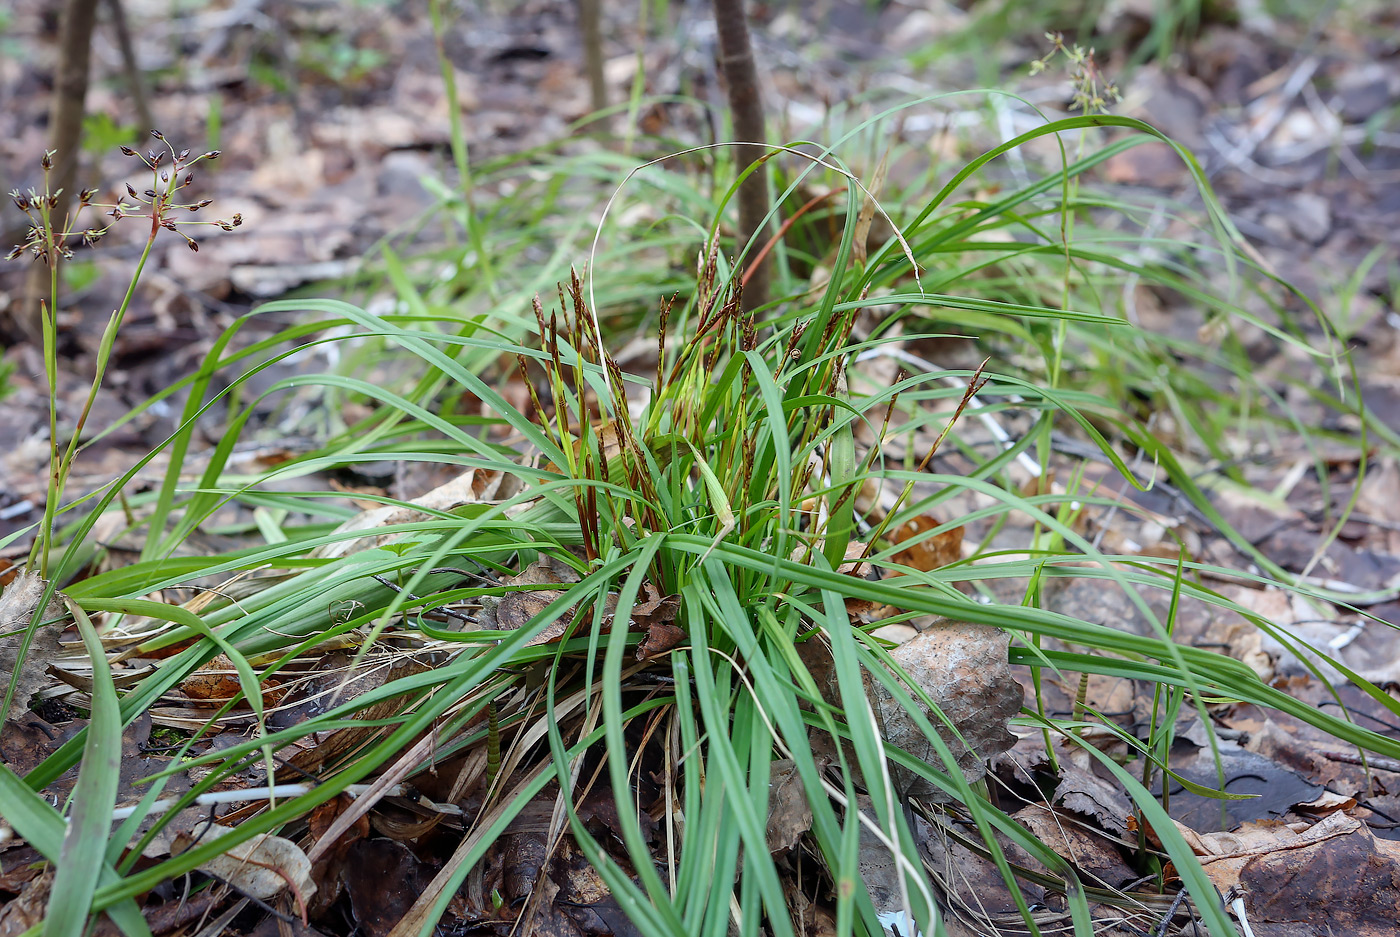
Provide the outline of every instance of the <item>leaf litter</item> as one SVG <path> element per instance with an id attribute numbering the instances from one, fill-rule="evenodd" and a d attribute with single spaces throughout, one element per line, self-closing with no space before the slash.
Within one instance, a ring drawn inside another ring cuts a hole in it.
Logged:
<path id="1" fill-rule="evenodd" d="M 1316 803 L 1316 799 L 1291 803 L 1285 801 L 1317 792 L 1318 785 L 1305 780 L 1310 776 L 1323 783 L 1349 791 L 1345 800 L 1356 794 L 1362 811 L 1368 800 L 1381 808 L 1393 800 L 1398 775 L 1385 767 L 1370 772 L 1363 766 L 1355 766 L 1357 771 L 1326 776 L 1319 773 L 1324 765 L 1333 769 L 1348 763 L 1327 758 L 1317 745 L 1326 743 L 1324 738 L 1309 738 L 1309 728 L 1297 720 L 1276 714 L 1263 718 L 1252 707 L 1231 705 L 1227 702 L 1211 703 L 1211 714 L 1220 727 L 1239 733 L 1238 738 L 1243 747 L 1223 748 L 1235 761 L 1227 760 L 1230 767 L 1225 780 L 1228 789 L 1229 782 L 1253 779 L 1266 779 L 1272 786 L 1282 783 L 1285 789 L 1297 791 L 1293 794 L 1282 794 L 1272 801 L 1225 801 L 1233 809 L 1246 804 L 1265 811 L 1238 829 L 1235 834 L 1203 832 L 1204 826 L 1187 826 L 1183 831 L 1202 857 L 1207 859 L 1206 870 L 1218 884 L 1243 885 L 1249 889 L 1250 920 L 1257 924 L 1298 925 L 1328 917 L 1349 933 L 1365 933 L 1376 921 L 1395 920 L 1400 914 L 1392 889 L 1385 885 L 1384 877 L 1395 858 L 1386 834 L 1393 835 L 1395 820 L 1378 811 L 1367 812 L 1365 819 L 1376 822 L 1375 830 L 1347 813 L 1352 807 L 1327 814 L 1321 821 L 1304 804 Z M 1316 602 L 1301 606 L 1296 598 L 1289 599 L 1274 590 L 1258 589 L 1251 585 L 1226 584 L 1221 591 L 1248 612 L 1268 621 L 1288 643 L 1288 648 L 1271 632 L 1261 639 L 1246 619 L 1212 610 L 1195 623 L 1196 630 L 1184 626 L 1177 636 L 1179 640 L 1216 644 L 1261 673 L 1277 679 L 1301 695 L 1312 694 L 1311 698 L 1320 706 L 1328 704 L 1327 694 L 1321 692 L 1310 664 L 1318 667 L 1327 676 L 1335 677 L 1317 652 L 1308 650 L 1300 641 L 1319 649 L 1327 648 L 1330 656 L 1341 656 L 1357 666 L 1361 672 L 1383 687 L 1394 683 L 1395 669 L 1400 658 L 1392 641 L 1394 631 L 1353 612 L 1338 609 L 1330 602 Z M 1397 554 L 1394 532 L 1386 527 L 1397 522 L 1390 514 L 1396 501 L 1379 489 L 1381 480 L 1395 477 L 1395 462 L 1388 458 L 1362 482 L 1363 498 L 1342 536 L 1319 557 L 1315 551 L 1317 540 L 1338 505 L 1334 502 L 1336 491 L 1324 497 L 1318 489 L 1325 481 L 1344 486 L 1355 479 L 1346 475 L 1356 463 L 1356 456 L 1344 454 L 1336 462 L 1337 474 L 1331 478 L 1308 476 L 1287 491 L 1287 495 L 1298 507 L 1285 511 L 1274 509 L 1265 512 L 1264 520 L 1277 529 L 1260 538 L 1256 545 L 1287 568 L 1300 573 L 1306 570 L 1323 584 L 1341 582 L 1390 600 L 1373 604 L 1361 604 L 1362 608 L 1393 624 L 1400 616 L 1395 613 L 1395 572 L 1383 558 Z M 1046 843 L 1087 872 L 1100 868 L 1107 871 L 1113 869 L 1110 859 L 1114 849 L 1112 837 L 1132 832 L 1133 813 L 1122 791 L 1100 775 L 1089 760 L 1075 757 L 1068 751 L 1059 751 L 1054 762 L 1043 748 L 1030 767 L 1030 777 L 1006 777 L 1006 787 L 1028 797 L 1029 803 L 1017 813 L 1028 827 L 1037 832 Z M 482 922 L 503 923 L 508 914 L 502 912 L 502 907 L 494 907 L 493 894 L 498 889 L 502 896 L 514 902 L 544 875 L 556 893 L 545 904 L 547 914 L 559 914 L 558 895 L 565 895 L 563 900 L 579 905 L 598 906 L 609 891 L 597 881 L 590 881 L 582 869 L 591 869 L 567 837 L 562 840 L 553 858 L 544 861 L 538 858 L 535 839 L 512 841 L 508 867 L 504 854 L 489 861 L 480 881 L 469 885 L 468 893 L 471 897 L 462 901 L 463 918 Z M 1286 262 L 1292 256 L 1286 252 L 1293 248 L 1293 239 L 1300 237 L 1322 246 L 1318 252 L 1323 258 L 1346 257 L 1353 248 L 1346 239 L 1331 237 L 1333 228 L 1345 224 L 1344 219 L 1353 215 L 1368 223 L 1366 213 L 1331 209 L 1332 205 L 1345 206 L 1355 195 L 1330 193 L 1320 209 L 1311 202 L 1299 202 L 1293 219 L 1270 214 L 1265 199 L 1258 197 L 1258 176 L 1268 177 L 1268 173 L 1257 171 L 1239 176 L 1226 189 L 1237 188 L 1235 195 L 1242 199 L 1250 189 L 1256 189 L 1254 199 L 1259 207 L 1251 214 L 1268 231 L 1286 230 L 1291 235 L 1269 243 L 1265 248 L 1266 257 Z M 1000 652 L 1002 664 L 1006 661 L 1005 635 L 958 636 L 952 643 L 937 644 L 935 639 L 939 626 L 953 631 L 957 626 L 946 622 L 934 626 L 932 632 L 906 625 L 907 632 L 885 632 L 903 637 L 902 645 L 892 653 L 896 660 L 908 660 L 904 667 L 936 701 L 940 699 L 930 688 L 939 685 L 942 659 L 939 654 L 920 650 L 923 645 L 943 651 L 957 650 L 959 654 L 966 654 L 967 666 L 996 657 L 998 640 L 1003 641 Z M 567 585 L 570 571 L 566 563 L 557 569 L 546 564 L 553 571 L 545 574 L 531 565 L 517 572 L 508 572 L 499 579 L 502 588 L 510 589 L 491 608 L 485 602 L 477 612 L 479 625 L 486 628 L 496 625 L 502 631 L 527 624 L 535 613 L 563 594 L 559 589 L 536 588 L 516 588 Z M 960 717 L 949 717 L 955 728 L 980 729 L 986 735 L 963 735 L 964 740 L 971 742 L 970 749 L 959 750 L 959 760 L 969 760 L 968 767 L 974 770 L 999 747 L 1009 748 L 1011 743 L 1034 742 L 1035 735 L 1020 739 L 1008 738 L 1005 719 L 1019 706 L 1020 694 L 1016 694 L 1018 706 L 1011 706 L 1012 691 L 1005 675 L 994 665 L 989 672 L 997 675 L 978 685 L 979 691 L 988 693 L 996 701 L 987 707 L 990 718 L 978 716 L 975 698 L 967 701 Z M 1179 505 L 1139 523 L 1138 517 L 1128 518 L 1122 511 L 1103 529 L 1107 535 L 1116 538 L 1118 552 L 1148 556 L 1155 546 L 1161 545 L 1170 550 L 1173 546 L 1168 530 L 1202 536 L 1200 531 L 1189 530 L 1189 513 Z M 1244 73 L 1223 83 L 1222 88 L 1237 87 L 1245 100 L 1252 94 L 1254 104 L 1277 100 L 1277 81 L 1271 88 L 1268 79 L 1277 72 L 1257 63 L 1259 44 L 1251 41 L 1240 40 L 1242 53 L 1234 63 L 1222 64 L 1219 48 L 1207 48 L 1195 54 L 1203 61 L 1195 65 L 1202 76 Z M 1082 711 L 1098 714 L 1133 729 L 1141 728 L 1143 714 L 1151 711 L 1151 703 L 1140 694 L 1141 683 L 1121 679 L 1105 683 L 1098 674 L 1091 675 L 1085 689 Z M 631 624 L 635 630 L 644 630 L 647 636 L 643 645 L 651 648 L 644 654 L 639 646 L 638 656 L 644 660 L 659 657 L 685 639 L 684 631 L 674 625 L 675 610 L 671 604 L 673 597 L 661 595 L 652 583 L 646 583 L 647 598 L 634 609 Z M 1058 610 L 1087 620 L 1119 624 L 1131 630 L 1144 628 L 1141 618 L 1134 609 L 1106 607 L 1107 603 L 1092 601 L 1092 595 L 1101 584 L 1097 581 L 1083 580 L 1080 590 L 1091 597 L 1075 596 L 1073 588 L 1067 587 L 1052 598 L 1052 605 L 1058 602 Z M 1264 134 L 1251 144 L 1244 145 L 1239 142 L 1227 151 L 1242 160 L 1249 149 L 1248 159 L 1272 157 L 1279 161 L 1278 165 L 1288 166 L 1289 148 L 1307 143 L 1307 137 L 1290 136 L 1282 131 L 1297 134 L 1291 127 L 1305 116 L 1303 107 L 1297 102 L 1287 102 L 1289 121 L 1278 122 L 1274 130 Z M 365 858 L 366 865 L 397 871 L 386 878 L 397 884 L 403 881 L 418 881 L 423 874 L 423 862 L 410 847 L 393 839 L 371 840 L 360 834 L 360 838 L 349 838 L 350 847 L 373 842 L 394 844 L 386 847 L 364 847 L 380 858 L 372 862 Z M 401 523 L 429 516 L 431 511 L 449 511 L 462 504 L 510 498 L 514 491 L 477 491 L 476 479 L 465 475 L 453 480 L 457 488 L 444 494 L 441 500 L 423 504 L 430 513 L 387 513 Z M 40 629 L 47 644 L 32 646 L 19 682 L 27 700 L 49 684 L 47 669 L 60 654 L 61 645 L 51 629 Z M 956 544 L 951 544 L 953 536 L 938 545 L 910 547 L 894 556 L 896 562 L 924 571 L 939 569 L 959 560 L 965 548 L 961 542 L 964 530 L 957 528 Z M 1182 749 L 1180 756 L 1174 746 L 1169 766 L 1197 783 L 1209 787 L 1216 782 L 1213 757 L 1206 757 L 1209 748 L 1189 743 L 1179 743 Z M 1015 906 L 1007 900 L 998 905 L 993 898 L 1004 885 L 994 871 L 983 887 L 976 890 L 974 900 L 965 904 L 965 908 L 977 910 L 969 919 L 977 921 L 997 920 L 1009 927 L 1014 926 L 1009 918 L 1001 919 L 997 915 L 1011 915 Z M 1393 369 L 1385 365 L 1386 350 L 1382 341 L 1365 354 L 1381 366 L 1368 371 L 1368 392 L 1383 403 L 1381 411 L 1388 420 L 1393 416 Z M 242 284 L 239 288 L 252 293 L 276 293 L 286 288 L 288 283 L 277 280 L 277 275 L 286 271 L 259 269 L 270 265 L 254 262 L 233 266 L 235 273 L 230 279 L 234 285 Z M 421 129 L 403 121 L 392 120 L 396 113 L 395 108 L 382 108 L 372 113 L 379 129 L 377 147 L 388 147 L 396 140 L 412 145 L 421 145 Z M 1393 735 L 1397 730 L 1390 724 L 1389 713 L 1373 700 L 1344 689 L 1342 702 L 1331 704 L 1337 709 L 1359 719 L 1372 721 Z M 1185 90 L 1168 78 L 1161 81 L 1165 90 L 1154 91 L 1161 100 L 1180 102 L 1180 98 L 1204 95 L 1205 108 L 1229 107 L 1227 92 L 1222 92 L 1222 102 L 1210 100 L 1211 93 L 1187 82 Z M 773 822 L 783 824 L 774 842 L 782 843 L 782 848 L 791 851 L 800 846 L 804 830 L 798 829 L 807 821 L 799 812 L 783 821 L 783 816 L 792 810 L 781 811 L 774 807 Z M 984 860 L 966 847 L 958 847 L 963 851 L 954 862 L 945 861 L 942 867 L 948 878 L 973 881 L 971 872 L 981 860 L 984 872 L 987 867 Z M 1155 173 L 1151 164 L 1125 161 L 1110 167 L 1117 181 L 1130 183 L 1151 181 Z M 388 895 L 383 881 L 367 879 L 356 882 L 356 888 L 376 908 L 399 908 Z M 862 829 L 862 868 L 872 886 L 887 872 L 878 872 L 874 859 L 883 847 L 869 840 Z M 1231 561 L 1219 563 L 1223 567 L 1239 566 L 1239 559 L 1232 547 L 1207 536 L 1198 555 L 1205 557 L 1225 557 Z M 1062 717 L 1074 714 L 1078 690 L 1075 674 L 1065 674 L 1058 684 L 1059 699 L 1063 704 Z M 264 176 L 254 178 L 260 187 L 281 186 L 294 182 L 307 188 L 305 192 L 296 194 L 312 197 L 313 189 L 305 176 L 297 179 L 286 176 L 266 176 L 275 162 L 264 163 Z M 34 894 L 41 894 L 41 886 L 33 886 L 38 879 L 32 879 L 27 882 L 13 884 L 24 889 L 24 893 L 8 892 L 17 895 L 5 908 L 6 915 L 12 911 L 23 918 L 26 893 L 31 904 Z M 1368 86 L 1365 81 L 1345 81 L 1340 82 L 1342 111 L 1355 106 L 1355 100 Z M 347 217 L 339 217 L 333 212 L 309 225 L 307 230 L 327 232 L 346 225 Z M 232 699 L 238 692 L 236 681 L 225 683 L 204 696 L 204 700 L 222 702 Z M 1246 509 L 1233 506 L 1222 497 L 1221 506 L 1227 517 L 1242 530 L 1248 526 L 1243 517 Z M 1254 473 L 1260 486 L 1277 488 L 1283 476 L 1271 468 Z M 624 927 L 622 916 L 610 910 L 593 912 L 607 927 L 616 931 Z M 314 666 L 325 666 L 325 672 L 335 673 L 344 668 L 348 658 L 343 653 L 339 658 L 323 657 Z M 883 704 L 876 687 L 868 686 L 867 690 L 876 698 L 875 705 L 885 720 L 887 733 L 894 715 Z M 374 923 L 374 914 L 357 914 L 356 921 L 370 933 L 380 932 L 377 928 L 394 922 Z M 786 778 L 777 783 L 777 791 L 792 791 L 792 775 L 785 766 L 773 772 L 775 778 Z M 1268 108 L 1257 107 L 1249 115 L 1254 127 L 1268 127 Z M 322 155 L 319 167 L 311 176 L 326 179 L 334 177 L 336 171 Z M 546 875 L 547 870 L 575 868 L 574 878 L 560 871 L 566 885 L 560 885 Z M 455 776 L 448 768 L 452 763 L 450 758 L 440 765 L 434 763 L 430 773 L 438 777 Z M 616 834 L 616 828 L 596 814 L 592 821 L 598 832 Z M 558 929 L 543 932 L 573 933 L 582 926 L 570 916 L 570 924 L 559 923 Z M 932 518 L 918 518 L 910 523 L 924 532 L 938 523 Z M 286 870 L 295 863 L 278 864 L 279 860 L 262 863 L 288 873 L 285 877 L 275 872 L 275 877 L 297 879 Z M 1379 870 L 1380 879 L 1358 878 L 1353 872 L 1359 868 Z M 338 146 L 346 142 L 323 126 L 320 131 L 324 139 Z M 563 626 L 542 639 L 531 639 L 538 644 L 545 644 L 562 637 L 564 630 Z M 278 120 L 253 117 L 249 123 L 277 128 Z M 329 744 L 312 767 L 319 768 L 325 757 L 334 755 L 336 746 Z M 256 252 L 263 257 L 283 255 L 263 243 Z M 1178 804 L 1192 803 L 1189 795 L 1173 789 L 1173 799 Z M 236 783 L 256 782 L 256 771 L 229 780 Z M 479 789 L 468 796 L 479 798 L 478 808 L 486 809 L 485 794 Z M 82 702 L 82 693 L 70 690 L 63 693 L 67 700 Z M 246 725 L 246 715 L 232 714 L 227 723 L 232 728 L 241 720 Z M 427 857 L 427 867 L 432 868 L 434 851 L 415 844 Z M 353 549 L 357 550 L 379 546 L 390 540 L 379 542 L 357 543 Z M 338 250 L 336 238 L 331 238 L 321 245 L 328 251 Z M 376 714 L 390 710 L 364 710 L 363 718 L 373 721 Z M 302 699 L 302 705 L 315 705 L 308 701 L 318 695 L 308 689 Z M 773 794 L 779 804 L 792 800 L 792 794 Z M 3 642 L 11 639 L 0 637 L 0 671 L 4 671 Z M 270 697 L 262 701 L 272 709 L 284 701 Z M 28 608 L 14 615 L 15 622 L 27 617 L 34 609 Z M 1225 835 L 1243 836 L 1240 841 L 1210 840 Z M 1182 134 L 1196 133 L 1195 124 L 1182 124 Z M 542 796 L 538 802 L 545 806 L 560 794 L 556 791 L 553 796 Z M 1072 838 L 1069 830 L 1083 831 L 1086 839 Z M 33 714 L 26 714 L 20 706 L 20 715 L 33 726 Z M 921 840 L 925 845 L 934 835 L 926 828 Z M 434 782 L 432 778 L 420 778 L 424 788 L 431 788 Z M 1069 498 L 1072 492 L 1062 485 L 1057 493 Z M 255 135 L 249 126 L 237 131 L 250 137 Z M 315 889 L 309 886 L 301 891 L 303 897 L 309 897 Z M 308 264 L 300 263 L 287 267 L 296 267 L 303 274 Z M 665 769 L 655 765 L 647 765 L 665 777 Z M 957 641 L 965 641 L 978 649 L 959 647 Z M 898 615 L 899 609 L 885 608 L 882 613 Z M 14 594 L 34 590 L 32 582 Z M 168 709 L 165 713 L 175 725 L 175 712 Z M 347 691 L 341 700 L 353 699 L 355 691 Z M 1173 308 L 1164 308 L 1163 316 L 1177 314 Z M 240 882 L 237 871 L 229 870 L 233 875 L 232 882 Z M 600 803 L 611 803 L 611 796 L 601 796 Z M 403 675 L 386 676 L 378 685 Z M 506 110 L 498 100 L 494 105 L 498 112 Z M 520 833 L 519 837 L 537 837 L 538 833 Z M 1111 746 L 1110 736 L 1105 736 L 1101 744 Z M 1102 518 L 1086 518 L 1088 523 L 1098 523 Z M 1054 812 L 1046 803 L 1054 804 L 1062 813 Z M 364 692 L 376 689 L 374 685 L 365 684 Z M 813 911 L 813 920 L 821 920 L 820 912 Z M 198 693 L 192 694 L 181 687 L 185 695 L 198 698 Z M 930 822 L 920 816 L 921 829 Z M 1191 730 L 1185 729 L 1177 735 L 1184 738 Z M 601 781 L 595 791 L 602 791 L 606 781 Z M 447 625 L 460 625 L 460 620 L 450 620 Z M 215 665 L 211 670 L 228 670 L 221 665 Z M 391 632 L 386 632 L 388 641 L 396 640 Z M 1062 472 L 1060 477 L 1071 477 L 1073 472 Z M 951 734 L 944 740 L 952 744 L 955 740 Z M 6 761 L 10 762 L 10 749 L 6 748 Z M 1294 772 L 1282 767 L 1286 760 Z M 1209 805 L 1221 803 L 1199 798 Z M 368 522 L 365 529 L 374 528 L 375 522 Z M 1245 759 L 1245 754 L 1254 754 L 1256 759 Z M 1172 327 L 1185 328 L 1179 320 Z M 292 716 L 286 725 L 297 724 Z M 6 733 L 14 732 L 11 726 L 5 726 Z M 1011 749 L 1007 757 L 1017 754 L 1016 749 Z M 1027 857 L 1023 857 L 1028 866 L 1034 863 Z M 6 497 L 13 499 L 16 495 L 7 491 Z M 576 607 L 569 610 L 570 614 L 582 610 Z M 16 608 L 23 605 L 24 601 L 16 600 Z M 1146 147 L 1127 152 L 1137 154 Z M 0 620 L 8 621 L 9 611 Z M 194 717 L 201 721 L 207 713 Z M 1285 223 L 1281 228 L 1278 222 L 1281 217 Z M 323 687 L 319 692 L 327 692 L 330 687 Z M 941 728 L 942 722 L 930 719 Z M 1312 193 L 1307 193 L 1313 199 L 1320 197 Z M 343 729 L 338 732 L 364 731 Z M 355 893 L 352 889 L 351 900 L 353 905 Z M 1158 109 L 1157 115 L 1169 113 Z M 1221 871 L 1211 871 L 1218 864 Z M 306 243 L 307 238 L 302 237 L 299 243 Z M 1301 779 L 1294 771 L 1303 772 Z M 488 94 L 504 93 L 488 90 Z M 1344 796 L 1333 790 L 1334 796 Z M 652 642 L 653 630 L 657 641 Z M 1262 935 L 1266 930 L 1256 928 Z M 1199 114 L 1191 119 L 1199 121 Z M 424 834 L 431 837 L 432 830 Z"/>

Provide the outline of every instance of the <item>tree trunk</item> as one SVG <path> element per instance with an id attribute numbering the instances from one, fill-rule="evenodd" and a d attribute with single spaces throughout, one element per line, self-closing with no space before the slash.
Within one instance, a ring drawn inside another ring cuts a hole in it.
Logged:
<path id="1" fill-rule="evenodd" d="M 761 160 L 766 153 L 763 108 L 745 13 L 743 0 L 712 0 L 718 38 L 721 69 L 726 83 L 735 137 L 742 142 L 737 148 L 737 161 L 742 168 Z M 769 202 L 766 165 L 760 164 L 741 186 L 737 194 L 740 220 L 740 245 L 750 244 L 749 260 L 756 256 L 764 245 L 752 242 L 763 233 L 763 221 L 769 211 Z M 743 291 L 743 306 L 747 311 L 768 302 L 768 260 L 764 259 L 753 271 Z"/>
<path id="2" fill-rule="evenodd" d="M 65 0 L 60 30 L 60 49 L 50 121 L 50 148 L 55 151 L 54 187 L 62 189 L 60 210 L 70 202 L 75 192 L 81 153 L 82 128 L 90 71 L 90 46 L 98 0 Z"/>
<path id="3" fill-rule="evenodd" d="M 54 152 L 53 191 L 62 190 L 54 216 L 56 225 L 62 225 L 68 206 L 72 202 L 78 177 L 85 101 L 89 83 L 91 38 L 98 0 L 65 0 L 60 27 L 59 52 L 50 117 L 50 147 Z M 27 278 L 24 307 L 16 313 L 17 323 L 32 342 L 38 343 L 42 337 L 39 306 L 41 299 L 57 300 L 48 296 L 49 272 L 42 263 L 34 263 Z"/>
<path id="4" fill-rule="evenodd" d="M 107 4 L 116 34 L 126 76 L 128 89 L 132 97 L 138 122 L 138 128 L 142 134 L 156 129 L 150 108 L 145 78 L 136 55 L 122 0 L 107 0 Z"/>
<path id="5" fill-rule="evenodd" d="M 595 113 L 606 108 L 608 104 L 600 23 L 601 9 L 601 0 L 578 0 L 578 10 L 581 37 L 590 89 L 591 107 Z"/>

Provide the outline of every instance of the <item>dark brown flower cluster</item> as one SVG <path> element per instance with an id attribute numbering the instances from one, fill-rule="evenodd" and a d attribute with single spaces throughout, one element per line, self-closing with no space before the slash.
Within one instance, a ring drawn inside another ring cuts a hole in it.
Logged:
<path id="1" fill-rule="evenodd" d="M 96 189 L 85 189 L 80 193 L 78 210 L 62 225 L 53 225 L 52 216 L 59 206 L 61 190 L 48 192 L 47 180 L 53 168 L 53 152 L 49 151 L 42 157 L 41 166 L 45 173 L 46 187 L 42 194 L 31 188 L 25 193 L 15 189 L 9 193 L 15 204 L 28 218 L 30 222 L 25 241 L 8 252 L 5 259 L 10 260 L 27 253 L 51 263 L 59 259 L 71 258 L 73 253 L 66 243 L 76 232 L 76 219 L 83 209 L 89 206 Z M 84 244 L 94 244 L 105 232 L 107 228 L 95 229 L 90 228 L 80 232 Z"/>
<path id="2" fill-rule="evenodd" d="M 132 201 L 120 200 L 114 204 L 94 206 L 95 189 L 85 189 L 80 193 L 78 207 L 60 223 L 53 217 L 60 204 L 61 190 L 49 191 L 48 181 L 53 167 L 53 152 L 46 153 L 41 161 L 45 176 L 45 192 L 41 194 L 31 188 L 28 192 L 12 191 L 9 195 L 31 221 L 25 242 L 12 249 L 5 259 L 11 259 L 27 253 L 50 264 L 74 256 L 68 242 L 79 235 L 84 246 L 95 244 L 115 222 L 128 218 L 146 218 L 151 220 L 151 238 L 162 228 L 182 236 L 191 250 L 198 251 L 198 244 L 179 226 L 193 224 L 214 224 L 227 231 L 243 224 L 241 214 L 235 214 L 229 219 L 209 222 L 181 220 L 180 212 L 194 213 L 209 206 L 213 200 L 180 201 L 180 193 L 194 182 L 191 167 L 202 160 L 216 160 L 221 152 L 214 150 L 191 157 L 189 148 L 177 152 L 158 130 L 150 134 L 164 145 L 164 149 L 151 149 L 144 155 L 129 147 L 120 147 L 124 155 L 141 160 L 152 171 L 152 186 L 139 193 L 130 183 L 126 184 L 126 193 Z M 89 206 L 105 208 L 112 221 L 101 227 L 79 228 L 77 218 Z"/>

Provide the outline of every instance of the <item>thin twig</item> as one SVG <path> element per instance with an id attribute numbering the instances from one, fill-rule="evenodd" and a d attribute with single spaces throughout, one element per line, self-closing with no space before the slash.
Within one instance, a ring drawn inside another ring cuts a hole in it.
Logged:
<path id="1" fill-rule="evenodd" d="M 1400 774 L 1400 760 L 1376 756 L 1364 757 L 1354 753 L 1335 751 L 1324 751 L 1317 753 L 1330 760 L 1367 767 L 1374 770 L 1381 770 Z"/>

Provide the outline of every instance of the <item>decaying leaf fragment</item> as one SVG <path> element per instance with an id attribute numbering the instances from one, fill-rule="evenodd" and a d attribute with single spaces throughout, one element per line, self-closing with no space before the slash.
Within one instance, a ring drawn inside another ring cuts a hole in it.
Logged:
<path id="1" fill-rule="evenodd" d="M 34 879 L 24 883 L 20 888 L 18 896 L 5 903 L 0 909 L 0 935 L 20 934 L 42 926 L 53 878 L 53 871 L 47 871 Z"/>
<path id="2" fill-rule="evenodd" d="M 766 842 L 770 853 L 777 854 L 793 848 L 811 827 L 813 813 L 801 778 L 793 761 L 788 759 L 774 761 L 770 767 L 769 802 Z"/>
<path id="3" fill-rule="evenodd" d="M 1308 929 L 1295 931 L 1301 934 L 1342 934 L 1371 937 L 1394 934 L 1400 915 L 1400 843 L 1375 837 L 1363 823 L 1339 810 L 1312 824 L 1265 821 L 1244 824 L 1237 831 L 1200 834 L 1177 822 L 1177 827 L 1201 861 L 1207 876 L 1222 893 L 1235 886 L 1241 890 L 1251 925 L 1294 925 Z"/>
<path id="4" fill-rule="evenodd" d="M 286 889 L 291 889 L 298 906 L 304 908 L 317 889 L 311 875 L 311 864 L 305 853 L 290 840 L 270 834 L 262 834 L 230 848 L 224 853 L 199 866 L 200 870 L 216 875 L 244 894 L 266 902 Z M 214 824 L 201 833 L 200 844 L 236 832 L 233 828 Z M 171 848 L 172 855 L 177 855 L 195 844 L 187 834 L 182 833 L 176 836 Z"/>
<path id="5" fill-rule="evenodd" d="M 930 537 L 924 537 L 894 554 L 892 558 L 895 562 L 922 571 L 929 571 L 943 567 L 960 560 L 964 530 L 961 525 Z M 894 542 L 902 544 L 920 537 L 941 524 L 932 515 L 919 515 L 902 525 L 891 538 Z"/>
<path id="6" fill-rule="evenodd" d="M 47 584 L 36 574 L 25 569 L 0 594 L 0 697 L 2 699 L 11 677 L 18 669 L 18 677 L 7 719 L 12 722 L 22 719 L 28 710 L 30 698 L 48 683 L 47 668 L 60 650 L 59 633 L 61 629 L 55 626 L 42 626 L 35 631 L 21 662 L 19 654 L 25 639 L 25 632 Z M 52 604 L 50 608 L 56 618 L 61 613 Z"/>

